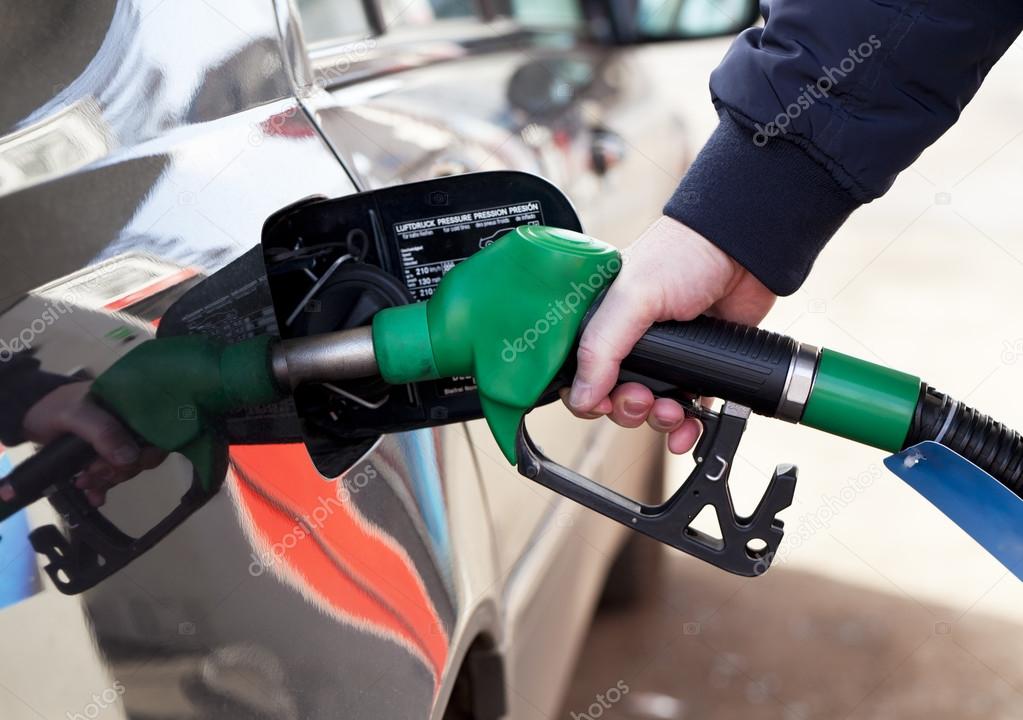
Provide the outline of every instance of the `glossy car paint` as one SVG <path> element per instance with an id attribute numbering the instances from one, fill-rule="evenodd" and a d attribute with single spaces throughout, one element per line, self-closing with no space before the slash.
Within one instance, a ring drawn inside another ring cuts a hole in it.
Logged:
<path id="1" fill-rule="evenodd" d="M 615 242 L 630 239 L 658 210 L 683 164 L 662 149 L 680 147 L 670 113 L 636 115 L 636 102 L 651 92 L 626 52 L 587 47 L 501 26 L 474 29 L 502 37 L 490 46 L 445 40 L 406 41 L 398 68 L 385 38 L 339 73 L 341 55 L 304 46 L 295 12 L 287 3 L 133 0 L 82 3 L 67 0 L 0 10 L 0 69 L 0 274 L 3 291 L 0 339 L 27 341 L 50 373 L 96 375 L 152 332 L 163 310 L 188 287 L 255 247 L 267 215 L 310 194 L 334 196 L 448 172 L 509 167 L 543 174 L 567 190 L 590 233 Z M 608 567 L 625 531 L 530 483 L 505 464 L 482 423 L 384 437 L 341 478 L 322 478 L 299 443 L 237 447 L 225 491 L 152 552 L 85 596 L 64 597 L 48 586 L 1 611 L 0 717 L 441 718 L 469 648 L 496 648 L 504 662 L 510 718 L 546 717 L 555 712 Z M 531 415 L 531 426 L 557 457 L 626 494 L 643 490 L 660 447 L 648 434 L 574 421 L 558 406 Z M 176 501 L 192 470 L 175 457 L 111 493 L 106 514 L 126 529 L 139 531 Z M 612 170 L 602 176 L 593 165 L 594 137 L 607 131 Z M 30 527 L 54 521 L 53 512 L 41 502 L 26 515 Z M 28 444 L 7 450 L 13 463 L 33 452 Z M 650 173 L 647 156 L 656 156 L 665 173 Z M 218 317 L 219 330 L 244 318 Z M 56 321 L 33 325 L 48 309 Z M 616 147 L 613 132 L 630 134 Z M 273 324 L 269 307 L 258 322 Z"/>

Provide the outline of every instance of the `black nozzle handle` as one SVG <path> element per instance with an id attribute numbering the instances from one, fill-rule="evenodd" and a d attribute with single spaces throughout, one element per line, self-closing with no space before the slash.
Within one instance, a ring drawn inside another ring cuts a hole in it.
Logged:
<path id="1" fill-rule="evenodd" d="M 686 322 L 669 321 L 655 324 L 640 340 L 622 363 L 623 379 L 635 380 L 649 385 L 656 395 L 678 391 L 728 400 L 747 407 L 760 415 L 775 416 L 786 392 L 799 345 L 793 338 L 763 330 L 705 316 Z"/>
<path id="2" fill-rule="evenodd" d="M 13 500 L 0 502 L 0 519 L 5 518 L 41 498 L 49 487 L 57 483 L 68 480 L 91 463 L 98 455 L 88 442 L 73 434 L 65 434 L 52 441 L 16 467 L 11 473 L 0 479 L 0 485 L 9 485 L 14 493 Z"/>

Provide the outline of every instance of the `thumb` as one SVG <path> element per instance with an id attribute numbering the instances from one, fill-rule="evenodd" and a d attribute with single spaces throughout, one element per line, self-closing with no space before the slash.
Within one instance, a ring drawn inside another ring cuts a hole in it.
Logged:
<path id="1" fill-rule="evenodd" d="M 580 413 L 590 412 L 608 395 L 617 383 L 620 364 L 653 321 L 644 308 L 645 303 L 629 301 L 618 285 L 613 285 L 587 325 L 581 337 L 577 354 L 577 370 L 567 402 L 571 409 Z"/>

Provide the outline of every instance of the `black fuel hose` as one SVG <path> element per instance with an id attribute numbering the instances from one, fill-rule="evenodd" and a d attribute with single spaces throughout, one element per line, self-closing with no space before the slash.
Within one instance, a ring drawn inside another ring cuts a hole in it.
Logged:
<path id="1" fill-rule="evenodd" d="M 920 397 L 904 446 L 909 447 L 920 442 L 931 440 L 950 448 L 993 476 L 1018 496 L 1023 497 L 1023 435 L 983 413 L 934 389 L 922 382 Z"/>

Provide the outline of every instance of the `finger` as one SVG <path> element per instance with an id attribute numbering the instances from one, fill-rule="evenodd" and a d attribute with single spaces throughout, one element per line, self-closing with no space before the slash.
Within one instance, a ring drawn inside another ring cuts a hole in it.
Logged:
<path id="1" fill-rule="evenodd" d="M 152 469 L 158 467 L 168 456 L 167 452 L 154 446 L 147 446 L 141 449 L 138 465 L 138 471 Z"/>
<path id="2" fill-rule="evenodd" d="M 89 390 L 89 382 L 75 382 L 57 388 L 45 396 L 28 410 L 23 419 L 23 428 L 28 439 L 40 444 L 47 444 L 69 431 L 61 424 L 62 416 L 83 402 Z"/>
<path id="3" fill-rule="evenodd" d="M 81 489 L 97 489 L 108 486 L 114 481 L 116 475 L 115 468 L 108 462 L 101 458 L 95 460 L 80 473 L 75 480 L 75 486 Z"/>
<path id="4" fill-rule="evenodd" d="M 702 430 L 702 424 L 696 418 L 686 418 L 678 429 L 670 433 L 668 437 L 668 448 L 671 453 L 676 454 L 684 454 L 690 451 L 696 443 Z"/>
<path id="5" fill-rule="evenodd" d="M 90 489 L 84 491 L 87 501 L 94 507 L 100 507 L 105 503 L 107 492 L 105 489 Z"/>
<path id="6" fill-rule="evenodd" d="M 129 473 L 122 469 L 114 468 L 112 473 L 99 479 L 99 481 L 93 484 L 89 489 L 107 491 L 120 484 L 134 477 L 135 473 Z"/>
<path id="7" fill-rule="evenodd" d="M 591 411 L 600 399 L 608 396 L 617 382 L 620 364 L 652 322 L 636 309 L 643 307 L 643 302 L 626 297 L 629 292 L 620 285 L 613 285 L 583 332 L 577 354 L 577 369 L 568 403 L 579 411 Z"/>
<path id="8" fill-rule="evenodd" d="M 82 472 L 74 480 L 74 486 L 79 489 L 84 490 L 95 489 L 104 485 L 105 481 L 100 477 L 96 475 Z"/>
<path id="9" fill-rule="evenodd" d="M 654 397 L 652 392 L 643 385 L 636 383 L 626 383 L 612 390 L 611 399 L 613 407 L 610 416 L 615 423 L 627 428 L 633 428 L 637 427 L 645 422 L 654 404 Z"/>
<path id="10" fill-rule="evenodd" d="M 666 398 L 656 398 L 647 421 L 654 430 L 664 433 L 670 433 L 680 428 L 685 418 L 682 406 L 676 401 Z"/>
<path id="11" fill-rule="evenodd" d="M 168 455 L 164 450 L 151 446 L 146 446 L 141 450 L 139 460 L 130 466 L 118 467 L 110 465 L 106 460 L 100 459 L 96 460 L 75 479 L 75 486 L 81 489 L 107 490 L 134 477 L 141 472 L 159 466 Z"/>
<path id="12" fill-rule="evenodd" d="M 569 388 L 564 388 L 559 391 L 562 400 L 566 407 L 577 417 L 583 419 L 595 419 L 609 414 L 613 410 L 611 399 L 606 397 L 600 400 L 591 411 L 579 411 L 572 407 L 568 402 Z"/>
<path id="13" fill-rule="evenodd" d="M 61 429 L 79 436 L 91 444 L 101 458 L 115 466 L 129 466 L 138 461 L 140 454 L 139 447 L 129 433 L 113 416 L 86 399 L 62 415 L 57 422 Z"/>

